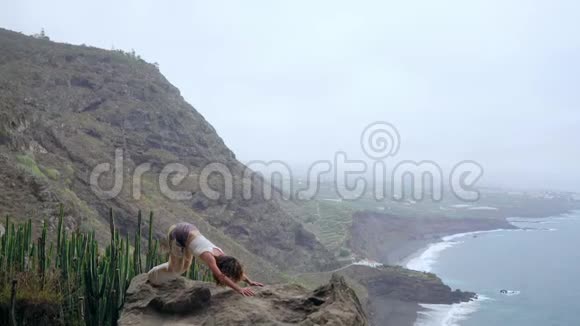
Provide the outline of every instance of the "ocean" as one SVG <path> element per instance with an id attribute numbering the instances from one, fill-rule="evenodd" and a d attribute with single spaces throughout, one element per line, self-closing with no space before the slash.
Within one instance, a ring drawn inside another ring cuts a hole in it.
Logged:
<path id="1" fill-rule="evenodd" d="M 420 314 L 415 326 L 575 326 L 580 325 L 578 314 L 580 310 L 580 210 L 569 214 L 545 219 L 532 219 L 514 218 L 509 221 L 523 230 L 501 230 L 460 234 L 446 237 L 440 242 L 431 245 L 408 261 L 406 266 L 412 269 L 435 272 L 448 286 L 478 293 L 480 299 L 471 302 L 452 305 L 422 305 L 426 309 Z M 500 293 L 503 289 L 508 293 Z"/>

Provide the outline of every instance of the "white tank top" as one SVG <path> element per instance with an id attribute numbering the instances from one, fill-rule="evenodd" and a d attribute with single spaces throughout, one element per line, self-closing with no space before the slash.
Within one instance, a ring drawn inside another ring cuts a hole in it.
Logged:
<path id="1" fill-rule="evenodd" d="M 188 246 L 189 250 L 193 253 L 194 256 L 198 257 L 205 252 L 209 252 L 212 253 L 213 249 L 217 249 L 221 252 L 223 253 L 224 252 L 220 248 L 216 246 L 210 241 L 201 234 L 197 234 L 192 240 Z"/>

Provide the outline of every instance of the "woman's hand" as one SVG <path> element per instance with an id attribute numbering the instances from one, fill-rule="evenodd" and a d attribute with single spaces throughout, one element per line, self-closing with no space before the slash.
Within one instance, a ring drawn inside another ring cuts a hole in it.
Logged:
<path id="1" fill-rule="evenodd" d="M 238 291 L 242 296 L 246 297 L 250 297 L 255 295 L 254 291 L 251 288 L 247 287 L 246 288 L 242 288 Z"/>
<path id="2" fill-rule="evenodd" d="M 263 287 L 264 285 L 264 284 L 257 282 L 252 281 L 247 275 L 247 274 L 244 273 L 243 278 L 242 278 L 245 283 L 250 286 L 256 286 Z"/>
<path id="3" fill-rule="evenodd" d="M 253 281 L 249 281 L 246 283 L 250 286 L 254 286 L 263 287 L 264 285 L 264 284 L 257 282 Z"/>

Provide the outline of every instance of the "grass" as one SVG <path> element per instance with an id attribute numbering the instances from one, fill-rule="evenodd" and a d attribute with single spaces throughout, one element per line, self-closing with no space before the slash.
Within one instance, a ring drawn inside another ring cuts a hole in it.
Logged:
<path id="1" fill-rule="evenodd" d="M 57 180 L 60 178 L 60 172 L 57 170 L 53 168 L 49 168 L 41 167 L 40 168 L 44 175 L 51 179 L 56 181 Z"/>
<path id="2" fill-rule="evenodd" d="M 22 155 L 17 155 L 16 157 L 17 163 L 18 161 L 17 166 L 22 169 L 34 176 L 40 178 L 46 178 L 45 174 L 43 173 L 32 155 L 28 154 L 24 154 Z"/>
<path id="3" fill-rule="evenodd" d="M 166 162 L 177 161 L 179 160 L 179 157 L 166 150 L 154 148 L 152 148 L 148 150 L 146 154 L 149 155 L 153 156 L 160 159 L 161 160 Z"/>
<path id="4" fill-rule="evenodd" d="M 26 302 L 29 304 L 61 304 L 64 296 L 60 290 L 58 279 L 58 274 L 54 272 L 48 274 L 44 284 L 38 274 L 34 272 L 25 272 L 19 273 L 14 277 L 17 281 L 17 285 L 16 300 Z M 4 304 L 9 305 L 11 298 L 11 285 L 9 282 L 0 285 L 0 305 Z"/>
<path id="5" fill-rule="evenodd" d="M 48 178 L 57 181 L 60 177 L 60 173 L 57 169 L 45 167 L 38 164 L 32 154 L 28 153 L 26 154 L 21 154 L 16 156 L 17 166 L 21 169 L 38 178 L 44 179 Z"/>

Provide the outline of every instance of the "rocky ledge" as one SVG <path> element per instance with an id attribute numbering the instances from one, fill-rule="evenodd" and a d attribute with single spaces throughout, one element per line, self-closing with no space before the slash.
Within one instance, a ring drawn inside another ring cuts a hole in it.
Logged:
<path id="1" fill-rule="evenodd" d="M 212 284 L 180 278 L 158 287 L 154 286 L 147 282 L 147 275 L 141 274 L 133 279 L 128 290 L 125 305 L 118 324 L 123 326 L 136 325 L 284 325 L 290 324 L 305 325 L 321 325 L 344 326 L 368 325 L 367 319 L 357 296 L 341 276 L 333 275 L 329 283 L 312 291 L 295 284 L 271 285 L 256 289 L 256 296 L 250 298 L 244 297 L 226 288 L 217 287 Z"/>

